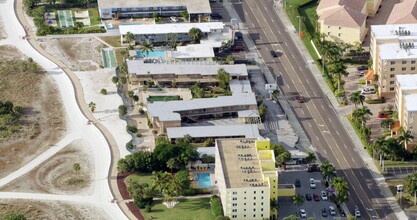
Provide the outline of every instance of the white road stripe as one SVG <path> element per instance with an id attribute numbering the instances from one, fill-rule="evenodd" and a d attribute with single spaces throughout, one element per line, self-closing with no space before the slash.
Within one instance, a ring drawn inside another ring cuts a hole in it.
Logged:
<path id="1" fill-rule="evenodd" d="M 362 177 L 363 175 L 361 171 L 360 170 L 359 172 Z"/>
<path id="2" fill-rule="evenodd" d="M 323 149 L 325 154 L 327 154 L 327 151 L 324 149 Z"/>
<path id="3" fill-rule="evenodd" d="M 252 22 L 252 26 L 255 28 L 254 22 L 253 24 Z"/>
<path id="4" fill-rule="evenodd" d="M 310 84 L 308 79 L 306 79 L 306 81 L 309 85 Z"/>
<path id="5" fill-rule="evenodd" d="M 329 117 L 329 121 L 332 122 L 330 118 Z"/>
<path id="6" fill-rule="evenodd" d="M 319 138 L 320 137 L 316 136 L 317 140 L 319 140 Z"/>
<path id="7" fill-rule="evenodd" d="M 377 203 L 380 204 L 379 200 L 376 200 Z"/>
<path id="8" fill-rule="evenodd" d="M 247 17 L 248 15 L 248 13 L 246 11 L 244 12 Z"/>
<path id="9" fill-rule="evenodd" d="M 322 106 L 321 104 L 321 108 L 324 110 L 323 104 Z"/>
<path id="10" fill-rule="evenodd" d="M 286 84 L 287 88 L 290 88 L 288 84 Z"/>
<path id="11" fill-rule="evenodd" d="M 278 29 L 278 33 L 281 34 L 281 33 Z"/>
<path id="12" fill-rule="evenodd" d="M 312 127 L 311 123 L 310 122 L 309 125 L 311 129 Z"/>
<path id="13" fill-rule="evenodd" d="M 287 47 L 288 47 L 288 46 L 287 42 L 284 42 Z"/>
<path id="14" fill-rule="evenodd" d="M 338 131 L 337 130 L 336 132 L 339 137 L 340 135 Z"/>
<path id="15" fill-rule="evenodd" d="M 272 23 L 275 23 L 273 19 L 271 18 Z"/>
<path id="16" fill-rule="evenodd" d="M 346 150 L 347 148 L 347 147 L 344 143 L 343 145 Z"/>
<path id="17" fill-rule="evenodd" d="M 302 71 L 302 68 L 299 66 L 300 71 Z"/>
<path id="18" fill-rule="evenodd" d="M 355 161 L 352 157 L 351 159 L 355 164 Z"/>
<path id="19" fill-rule="evenodd" d="M 304 114 L 304 112 L 301 108 L 301 113 Z"/>
<path id="20" fill-rule="evenodd" d="M 292 56 L 295 60 L 295 57 L 292 53 Z"/>

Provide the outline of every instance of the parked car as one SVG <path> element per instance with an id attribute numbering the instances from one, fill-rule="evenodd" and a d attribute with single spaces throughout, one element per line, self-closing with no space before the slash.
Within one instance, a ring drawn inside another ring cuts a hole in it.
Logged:
<path id="1" fill-rule="evenodd" d="M 360 71 L 358 74 L 358 76 L 363 77 L 365 75 L 365 71 Z"/>
<path id="2" fill-rule="evenodd" d="M 329 212 L 331 216 L 336 216 L 336 210 L 334 206 L 329 206 Z"/>
<path id="3" fill-rule="evenodd" d="M 240 32 L 235 32 L 234 38 L 235 40 L 239 40 L 243 39 L 243 34 Z"/>
<path id="4" fill-rule="evenodd" d="M 276 52 L 273 50 L 270 51 L 272 57 L 277 57 L 278 56 Z"/>
<path id="5" fill-rule="evenodd" d="M 307 193 L 305 196 L 305 197 L 307 201 L 311 201 L 312 199 L 312 198 L 311 194 Z"/>
<path id="6" fill-rule="evenodd" d="M 356 218 L 361 217 L 361 214 L 359 210 L 357 209 L 355 209 L 354 213 L 355 217 L 358 217 Z"/>
<path id="7" fill-rule="evenodd" d="M 210 15 L 211 19 L 220 20 L 222 19 L 222 16 L 218 13 L 213 13 Z"/>
<path id="8" fill-rule="evenodd" d="M 297 187 L 301 187 L 301 183 L 299 179 L 296 179 L 295 182 L 295 186 Z"/>
<path id="9" fill-rule="evenodd" d="M 318 164 L 309 164 L 307 170 L 309 172 L 320 172 L 320 168 L 319 168 Z"/>
<path id="10" fill-rule="evenodd" d="M 174 22 L 178 22 L 178 18 L 176 17 L 171 16 L 170 19 L 170 20 Z"/>
<path id="11" fill-rule="evenodd" d="M 316 183 L 314 179 L 312 178 L 310 178 L 309 183 L 309 185 L 311 189 L 315 189 L 316 187 Z"/>
<path id="12" fill-rule="evenodd" d="M 356 68 L 358 69 L 356 70 L 361 71 L 366 70 L 369 68 L 366 66 L 360 66 Z"/>
<path id="13" fill-rule="evenodd" d="M 327 217 L 328 215 L 326 208 L 323 208 L 321 212 L 322 217 Z"/>
<path id="14" fill-rule="evenodd" d="M 317 193 L 313 193 L 313 199 L 316 201 L 320 201 L 320 198 L 318 194 Z"/>
<path id="15" fill-rule="evenodd" d="M 300 217 L 302 218 L 306 218 L 307 216 L 305 209 L 300 209 Z"/>
<path id="16" fill-rule="evenodd" d="M 393 112 L 387 111 L 380 111 L 378 114 L 378 118 L 385 118 L 389 117 L 392 113 Z"/>
<path id="17" fill-rule="evenodd" d="M 370 87 L 362 89 L 361 94 L 375 94 L 376 93 L 375 88 Z"/>
<path id="18" fill-rule="evenodd" d="M 300 94 L 298 94 L 295 98 L 295 100 L 299 103 L 304 103 L 304 100 L 302 95 Z"/>
<path id="19" fill-rule="evenodd" d="M 232 51 L 236 52 L 243 51 L 245 50 L 243 46 L 242 46 L 236 45 L 238 46 L 232 46 Z"/>
<path id="20" fill-rule="evenodd" d="M 321 198 L 323 201 L 327 201 L 328 200 L 327 193 L 324 191 L 322 191 L 320 192 Z"/>
<path id="21" fill-rule="evenodd" d="M 341 217 L 345 217 L 346 215 L 345 211 L 343 210 L 341 210 L 340 213 Z"/>

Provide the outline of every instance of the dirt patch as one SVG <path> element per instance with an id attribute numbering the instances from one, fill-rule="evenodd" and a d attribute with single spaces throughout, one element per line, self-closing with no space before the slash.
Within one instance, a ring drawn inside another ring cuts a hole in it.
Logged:
<path id="1" fill-rule="evenodd" d="M 25 175 L 13 181 L 1 188 L 2 191 L 15 192 L 32 192 L 41 193 L 64 194 L 72 195 L 74 193 L 87 195 L 93 193 L 93 187 L 91 181 L 94 175 L 92 159 L 92 155 L 90 151 L 90 147 L 81 140 L 76 140 L 70 144 L 53 156 L 35 168 Z M 78 172 L 74 171 L 73 168 L 73 163 L 79 163 L 81 168 Z"/>
<path id="2" fill-rule="evenodd" d="M 67 65 L 71 70 L 76 71 L 94 71 L 102 66 L 102 61 L 101 50 L 104 46 L 101 42 L 94 38 L 64 38 L 56 39 L 44 38 L 40 44 L 46 51 Z"/>
<path id="3" fill-rule="evenodd" d="M 18 212 L 23 214 L 28 220 L 37 219 L 47 220 L 66 219 L 110 219 L 103 211 L 98 208 L 86 204 L 80 205 L 73 205 L 69 203 L 57 202 L 44 202 L 34 201 L 12 200 L 3 200 L 0 204 L 0 219 L 2 219 L 4 215 L 10 212 Z"/>
<path id="4" fill-rule="evenodd" d="M 0 178 L 5 176 L 11 172 L 16 170 L 24 164 L 31 160 L 44 151 L 59 140 L 66 128 L 65 117 L 59 92 L 54 83 L 52 78 L 44 74 L 28 74 L 17 71 L 15 72 L 2 74 L 0 82 L 0 100 L 7 100 L 11 101 L 15 104 L 23 107 L 22 116 L 20 120 L 21 124 L 21 130 L 9 138 L 0 140 Z M 17 50 L 12 47 L 0 47 L 0 59 L 25 59 Z"/>

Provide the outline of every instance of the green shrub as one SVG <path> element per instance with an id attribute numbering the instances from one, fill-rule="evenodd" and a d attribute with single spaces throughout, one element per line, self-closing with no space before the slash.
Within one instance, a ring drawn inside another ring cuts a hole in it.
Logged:
<path id="1" fill-rule="evenodd" d="M 137 133 L 136 136 L 136 137 L 141 138 L 142 136 L 142 134 L 141 133 Z"/>
<path id="2" fill-rule="evenodd" d="M 144 108 L 139 108 L 139 111 L 138 109 L 139 114 L 143 115 L 145 112 L 143 109 Z"/>
<path id="3" fill-rule="evenodd" d="M 134 94 L 134 91 L 128 91 L 127 94 L 129 98 L 133 98 Z M 124 84 L 124 83 L 123 82 L 123 84 Z"/>
<path id="4" fill-rule="evenodd" d="M 368 99 L 364 101 L 368 104 L 378 104 L 385 103 L 385 99 L 382 97 L 378 99 L 372 99 L 368 100 Z"/>
<path id="5" fill-rule="evenodd" d="M 130 125 L 126 126 L 127 131 L 131 133 L 137 133 L 138 131 L 137 127 L 135 126 L 128 126 Z"/>
<path id="6" fill-rule="evenodd" d="M 104 89 L 101 89 L 100 93 L 104 95 L 107 95 L 107 90 L 103 88 Z"/>
<path id="7" fill-rule="evenodd" d="M 134 203 L 137 207 L 141 209 L 146 208 L 146 206 L 151 206 L 152 204 L 153 198 L 151 197 L 147 198 L 136 198 L 134 199 Z"/>
<path id="8" fill-rule="evenodd" d="M 212 213 L 215 217 L 219 216 L 223 216 L 223 211 L 221 201 L 219 197 L 217 196 L 212 196 L 210 199 L 210 201 Z"/>
<path id="9" fill-rule="evenodd" d="M 127 113 L 127 107 L 124 105 L 120 105 L 118 109 L 119 111 L 119 115 L 122 117 L 126 115 Z"/>
<path id="10" fill-rule="evenodd" d="M 133 99 L 135 102 L 139 101 L 139 98 L 136 94 L 135 96 L 134 94 Z"/>
<path id="11" fill-rule="evenodd" d="M 132 140 L 130 141 L 126 144 L 126 148 L 130 150 L 132 150 L 134 147 Z"/>
<path id="12" fill-rule="evenodd" d="M 334 92 L 336 97 L 341 97 L 345 95 L 345 91 L 342 89 L 338 89 L 340 90 L 337 90 Z"/>
<path id="13" fill-rule="evenodd" d="M 150 205 L 146 205 L 145 208 L 145 212 L 150 213 L 151 211 L 151 206 Z"/>

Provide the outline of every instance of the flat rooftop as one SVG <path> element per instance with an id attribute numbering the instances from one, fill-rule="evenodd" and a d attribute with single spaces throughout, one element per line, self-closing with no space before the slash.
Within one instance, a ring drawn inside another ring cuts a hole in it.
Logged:
<path id="1" fill-rule="evenodd" d="M 156 24 L 152 24 L 144 25 L 138 24 L 120 25 L 119 30 L 121 35 L 125 35 L 128 31 L 136 35 L 164 34 L 173 33 L 188 33 L 191 28 L 198 28 L 204 33 L 208 33 L 214 30 L 220 30 L 224 28 L 224 23 L 220 22 L 204 22 L 200 23 L 176 23 Z"/>
<path id="2" fill-rule="evenodd" d="M 193 137 L 197 138 L 224 137 L 224 138 L 231 137 L 237 137 L 242 136 L 246 138 L 261 138 L 258 128 L 257 124 L 241 124 L 239 125 L 231 125 L 209 126 L 199 126 L 175 127 L 167 128 L 167 132 L 168 138 L 182 138 L 187 134 Z"/>
<path id="3" fill-rule="evenodd" d="M 376 39 L 416 39 L 417 37 L 417 24 L 390 24 L 388 25 L 371 25 L 371 31 Z M 410 32 L 410 34 L 399 34 L 400 29 L 404 31 Z"/>
<path id="4" fill-rule="evenodd" d="M 417 94 L 409 94 L 404 96 L 405 100 L 405 106 L 407 111 L 410 112 L 417 112 Z"/>
<path id="5" fill-rule="evenodd" d="M 401 90 L 413 90 L 417 89 L 417 74 L 410 74 L 406 75 L 396 75 L 396 80 L 400 85 Z"/>
<path id="6" fill-rule="evenodd" d="M 162 63 L 144 63 L 143 60 L 127 60 L 128 69 L 130 74 L 142 75 L 157 74 L 164 74 L 187 75 L 191 74 L 212 75 L 217 75 L 218 70 L 222 68 L 232 76 L 247 76 L 248 74 L 247 68 L 245 64 L 230 65 L 208 64 L 197 63 L 189 64 L 181 62 L 177 63 L 168 63 L 170 64 Z"/>
<path id="7" fill-rule="evenodd" d="M 249 80 L 231 80 L 229 83 L 230 89 L 232 93 L 232 94 L 245 93 L 252 93 L 252 89 Z M 240 65 L 245 65 L 243 64 L 237 64 Z"/>
<path id="8" fill-rule="evenodd" d="M 183 6 L 187 7 L 188 13 L 203 13 L 208 14 L 212 13 L 210 5 L 209 0 L 98 0 L 98 5 L 100 9 L 121 8 L 133 8 L 156 7 L 166 7 Z"/>
<path id="9" fill-rule="evenodd" d="M 258 158 L 258 153 L 255 144 L 255 138 L 249 144 L 248 141 L 249 139 L 217 139 L 216 143 L 221 161 L 226 188 L 242 188 L 257 187 L 252 184 L 257 184 L 260 186 L 265 183 L 263 179 L 262 171 L 260 166 L 260 162 Z M 267 185 L 263 185 L 265 187 Z"/>
<path id="10" fill-rule="evenodd" d="M 183 46 L 177 46 L 176 50 L 171 52 L 171 54 L 172 58 L 176 59 L 197 58 L 211 58 L 215 57 L 213 47 L 203 44 L 189 44 L 191 45 Z"/>
<path id="11" fill-rule="evenodd" d="M 379 45 L 380 53 L 379 55 L 382 60 L 396 60 L 413 59 L 417 58 L 417 37 L 414 43 L 414 41 L 411 43 L 415 44 L 415 48 L 408 48 L 406 49 L 400 46 L 400 43 L 388 43 Z M 411 42 L 407 41 L 407 44 Z"/>
<path id="12" fill-rule="evenodd" d="M 232 106 L 245 105 L 256 105 L 256 99 L 254 93 L 242 93 L 240 94 L 233 94 L 233 96 L 222 96 L 215 98 L 205 98 L 189 100 L 179 101 L 157 102 L 148 104 L 148 111 L 151 117 L 159 117 L 160 121 L 181 121 L 181 115 L 176 112 L 184 111 L 213 108 Z"/>

